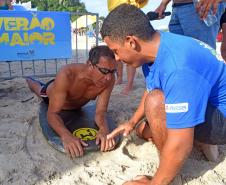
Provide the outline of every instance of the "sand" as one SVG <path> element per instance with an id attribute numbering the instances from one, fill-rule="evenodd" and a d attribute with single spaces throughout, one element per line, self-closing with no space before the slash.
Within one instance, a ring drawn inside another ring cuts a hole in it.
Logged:
<path id="1" fill-rule="evenodd" d="M 143 174 L 146 175 L 153 175 L 158 167 L 158 154 L 154 145 L 139 138 L 133 133 L 128 137 L 124 139 L 118 148 L 113 151 L 105 153 L 98 152 L 88 153 L 83 157 L 72 160 L 68 157 L 52 148 L 47 142 L 42 134 L 39 124 L 38 115 L 38 108 L 40 101 L 35 95 L 31 93 L 26 84 L 24 79 L 20 78 L 14 78 L 16 79 L 0 81 L 0 185 L 72 185 L 121 185 L 124 181 L 132 179 L 137 175 Z M 173 185 L 209 185 L 226 184 L 226 145 L 219 146 L 220 155 L 217 162 L 208 162 L 198 148 L 193 149 L 192 153 L 173 183 Z M 133 91 L 127 96 L 120 94 L 125 84 L 125 80 L 123 84 L 115 86 L 113 90 L 109 105 L 108 113 L 115 121 L 117 125 L 129 119 L 139 103 L 141 97 L 145 88 L 143 75 L 140 68 L 136 74 Z M 22 75 L 17 70 L 17 65 L 13 70 L 13 75 Z M 1 66 L 0 75 L 8 75 L 6 71 Z M 43 73 L 43 67 L 40 67 L 40 63 L 37 64 L 40 70 L 35 73 Z M 84 61 L 84 51 L 77 59 Z M 54 64 L 50 64 L 47 68 L 54 71 Z M 32 66 L 26 66 L 26 70 L 30 70 Z M 49 81 L 45 77 L 44 81 Z M 93 40 L 89 42 L 93 44 Z"/>
<path id="2" fill-rule="evenodd" d="M 58 185 L 62 184 L 85 185 L 120 185 L 125 181 L 131 179 L 140 174 L 153 175 L 157 169 L 158 163 L 158 154 L 154 145 L 150 142 L 146 142 L 140 139 L 133 133 L 129 137 L 124 138 L 120 146 L 112 152 L 103 153 L 99 152 L 88 153 L 83 157 L 72 160 L 65 155 L 53 149 L 47 142 L 43 136 L 40 129 L 38 117 L 38 107 L 40 100 L 32 94 L 26 85 L 25 81 L 21 78 L 10 80 L 0 82 L 0 185 L 7 185 L 13 184 L 18 185 Z M 188 185 L 205 185 L 226 184 L 226 146 L 224 145 L 219 147 L 220 156 L 218 162 L 208 162 L 200 151 L 195 148 L 180 173 L 172 184 L 179 185 L 185 184 Z M 119 124 L 128 119 L 135 110 L 143 93 L 144 87 L 144 80 L 140 70 L 138 70 L 135 81 L 133 90 L 129 96 L 122 95 L 120 93 L 125 84 L 115 86 L 110 100 L 109 111 L 109 115 L 114 118 L 117 124 Z"/>

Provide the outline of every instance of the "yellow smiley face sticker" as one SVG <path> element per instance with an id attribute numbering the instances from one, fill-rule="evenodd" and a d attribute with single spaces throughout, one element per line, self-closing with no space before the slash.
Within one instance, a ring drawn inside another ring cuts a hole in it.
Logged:
<path id="1" fill-rule="evenodd" d="M 97 131 L 96 129 L 90 128 L 82 128 L 75 130 L 73 133 L 73 135 L 79 138 L 84 141 L 96 140 L 94 139 L 96 139 Z"/>

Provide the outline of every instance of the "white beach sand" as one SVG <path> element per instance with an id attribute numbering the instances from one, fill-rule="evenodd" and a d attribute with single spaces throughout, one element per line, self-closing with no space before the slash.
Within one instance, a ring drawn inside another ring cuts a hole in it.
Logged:
<path id="1" fill-rule="evenodd" d="M 0 184 L 3 185 L 62 185 L 120 185 L 125 181 L 131 179 L 140 174 L 150 175 L 154 174 L 158 165 L 158 156 L 156 148 L 152 143 L 143 141 L 133 134 L 123 140 L 120 146 L 115 151 L 104 153 L 99 152 L 87 153 L 84 157 L 71 160 L 65 155 L 53 149 L 47 142 L 41 132 L 38 117 L 38 106 L 40 101 L 27 87 L 24 79 L 19 78 L 0 82 Z M 219 146 L 220 155 L 217 163 L 208 162 L 200 151 L 195 148 L 178 176 L 173 183 L 175 185 L 207 185 L 226 184 L 226 145 Z M 122 95 L 120 93 L 125 84 L 115 86 L 110 100 L 109 109 L 109 115 L 114 118 L 118 125 L 129 118 L 135 110 L 138 105 L 144 89 L 144 80 L 140 68 L 136 75 L 133 92 L 128 96 Z"/>

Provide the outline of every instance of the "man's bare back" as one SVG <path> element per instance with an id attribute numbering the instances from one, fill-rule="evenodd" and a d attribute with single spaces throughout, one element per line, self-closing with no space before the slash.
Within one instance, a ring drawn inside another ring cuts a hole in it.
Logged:
<path id="1" fill-rule="evenodd" d="M 101 94 L 101 92 L 109 86 L 110 86 L 112 82 L 114 79 L 112 78 L 108 83 L 104 83 L 103 86 L 97 86 L 90 78 L 86 72 L 87 65 L 85 64 L 70 64 L 65 67 L 60 71 L 58 75 L 60 75 L 59 82 L 57 82 L 58 78 L 56 77 L 55 81 L 48 86 L 47 91 L 47 96 L 50 98 L 52 94 L 56 92 L 56 84 L 62 83 L 67 84 L 64 89 L 67 94 L 65 101 L 64 99 L 64 104 L 62 109 L 67 110 L 80 108 L 91 100 L 95 100 L 97 96 Z M 65 81 L 62 81 L 60 77 L 65 76 Z"/>

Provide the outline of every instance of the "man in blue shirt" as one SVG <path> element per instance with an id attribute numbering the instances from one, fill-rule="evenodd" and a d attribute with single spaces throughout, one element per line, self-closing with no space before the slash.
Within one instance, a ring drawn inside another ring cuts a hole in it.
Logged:
<path id="1" fill-rule="evenodd" d="M 112 11 L 107 17 L 104 22 L 101 30 L 101 34 L 106 43 L 115 53 L 116 60 L 121 60 L 130 65 L 137 67 L 142 66 L 146 82 L 146 88 L 140 104 L 135 112 L 129 121 L 121 125 L 114 131 L 108 135 L 109 140 L 121 132 L 125 136 L 129 134 L 136 126 L 139 121 L 145 116 L 148 122 L 145 126 L 145 131 L 146 138 L 151 137 L 159 152 L 160 162 L 157 171 L 151 180 L 143 176 L 137 180 L 126 182 L 125 185 L 154 184 L 162 185 L 169 184 L 174 178 L 189 155 L 193 147 L 193 140 L 200 141 L 202 145 L 208 146 L 226 143 L 226 70 L 224 63 L 216 59 L 215 51 L 205 44 L 200 41 L 191 38 L 170 33 L 158 32 L 154 30 L 145 14 L 140 10 L 134 6 L 123 4 Z"/>

